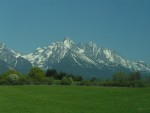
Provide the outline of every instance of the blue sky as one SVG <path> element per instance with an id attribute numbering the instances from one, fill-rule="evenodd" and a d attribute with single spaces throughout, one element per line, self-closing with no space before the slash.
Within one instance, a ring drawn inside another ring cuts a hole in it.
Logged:
<path id="1" fill-rule="evenodd" d="M 65 36 L 68 36 L 77 43 L 80 42 L 86 42 L 91 41 L 95 43 L 100 47 L 105 47 L 113 49 L 126 58 L 132 60 L 142 60 L 150 64 L 150 4 L 150 0 L 0 0 L 0 41 L 6 44 L 10 48 L 23 53 L 28 53 L 34 51 L 38 47 L 42 47 L 47 46 L 53 42 L 59 41 L 63 40 Z"/>

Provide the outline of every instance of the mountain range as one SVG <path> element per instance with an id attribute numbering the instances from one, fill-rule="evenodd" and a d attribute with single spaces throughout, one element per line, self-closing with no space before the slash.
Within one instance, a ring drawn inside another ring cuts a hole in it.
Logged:
<path id="1" fill-rule="evenodd" d="M 58 70 L 59 71 L 70 73 L 77 75 L 81 75 L 87 78 L 94 77 L 92 76 L 99 78 L 101 77 L 106 78 L 110 78 L 114 72 L 123 71 L 128 72 L 135 71 L 139 71 L 142 73 L 150 73 L 150 66 L 142 61 L 138 62 L 128 60 L 123 57 L 116 52 L 112 50 L 107 48 L 99 47 L 95 44 L 91 42 L 85 43 L 74 43 L 71 39 L 67 38 L 66 38 L 62 41 L 53 43 L 48 46 L 49 47 L 38 48 L 32 53 L 23 55 L 16 52 L 8 48 L 2 43 L 0 43 L 0 73 L 2 73 L 7 70 L 10 69 L 15 69 L 23 73 L 27 73 L 33 66 L 39 67 L 45 70 L 50 68 L 54 68 Z"/>

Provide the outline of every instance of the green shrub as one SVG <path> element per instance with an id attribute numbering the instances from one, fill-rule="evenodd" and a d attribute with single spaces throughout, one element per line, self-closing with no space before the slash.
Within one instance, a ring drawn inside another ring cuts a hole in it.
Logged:
<path id="1" fill-rule="evenodd" d="M 42 82 L 44 84 L 48 85 L 52 85 L 54 82 L 55 78 L 53 77 L 45 77 Z"/>
<path id="2" fill-rule="evenodd" d="M 19 78 L 20 77 L 16 74 L 12 74 L 8 75 L 7 79 L 10 83 L 16 85 L 14 84 L 18 84 Z"/>
<path id="3" fill-rule="evenodd" d="M 54 83 L 53 84 L 57 85 L 61 85 L 61 80 L 54 80 Z"/>
<path id="4" fill-rule="evenodd" d="M 84 81 L 81 81 L 78 85 L 84 86 L 83 85 L 87 86 L 91 86 L 92 85 L 90 81 L 86 80 L 82 80 Z"/>
<path id="5" fill-rule="evenodd" d="M 0 85 L 10 85 L 11 84 L 10 81 L 9 81 L 6 79 L 0 79 Z"/>
<path id="6" fill-rule="evenodd" d="M 45 74 L 43 70 L 37 67 L 33 67 L 30 71 L 28 75 L 29 77 L 35 80 L 35 82 L 39 82 L 42 81 L 42 80 L 45 76 Z"/>
<path id="7" fill-rule="evenodd" d="M 71 77 L 67 78 L 69 77 L 63 77 L 61 81 L 61 85 L 71 85 L 73 83 L 73 79 Z"/>

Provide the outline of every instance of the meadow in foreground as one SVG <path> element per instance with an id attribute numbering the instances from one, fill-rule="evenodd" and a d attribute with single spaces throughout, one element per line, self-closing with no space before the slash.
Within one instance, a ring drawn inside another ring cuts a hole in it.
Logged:
<path id="1" fill-rule="evenodd" d="M 150 88 L 125 88 L 107 87 L 103 87 L 71 86 L 55 86 L 51 85 L 53 86 L 0 86 L 0 113 L 150 113 Z"/>

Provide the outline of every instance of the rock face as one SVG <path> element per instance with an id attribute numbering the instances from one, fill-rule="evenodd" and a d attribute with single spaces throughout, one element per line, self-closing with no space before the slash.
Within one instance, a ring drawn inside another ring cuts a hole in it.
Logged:
<path id="1" fill-rule="evenodd" d="M 0 73 L 3 73 L 10 69 L 9 65 L 5 62 L 2 60 L 0 60 Z"/>
<path id="2" fill-rule="evenodd" d="M 0 73 L 4 73 L 3 72 L 8 70 L 9 69 L 16 69 L 16 70 L 24 73 L 28 73 L 26 72 L 30 71 L 28 70 L 32 68 L 32 63 L 31 65 L 30 61 L 27 60 L 22 57 L 21 56 L 21 55 L 8 48 L 2 43 L 0 43 Z"/>
<path id="3" fill-rule="evenodd" d="M 81 75 L 88 78 L 94 76 L 99 78 L 101 77 L 105 78 L 109 78 L 112 74 L 113 73 L 119 71 L 127 71 L 127 72 L 131 71 L 150 72 L 150 66 L 146 64 L 143 62 L 138 62 L 130 61 L 124 58 L 114 51 L 110 49 L 106 48 L 101 48 L 99 47 L 95 44 L 91 42 L 87 43 L 80 43 L 76 44 L 71 40 L 69 38 L 65 38 L 64 41 L 60 42 L 53 43 L 47 47 L 41 48 L 37 48 L 34 52 L 27 55 L 25 55 L 21 56 L 31 62 L 33 66 L 37 66 L 43 68 L 43 69 L 54 68 L 60 71 L 63 71 L 74 74 Z M 10 63 L 15 64 L 14 61 L 9 61 Z"/>

